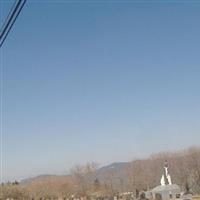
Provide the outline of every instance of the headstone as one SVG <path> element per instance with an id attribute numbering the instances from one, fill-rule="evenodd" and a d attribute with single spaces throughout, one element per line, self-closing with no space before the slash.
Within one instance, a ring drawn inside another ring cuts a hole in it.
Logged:
<path id="1" fill-rule="evenodd" d="M 192 196 L 194 195 L 191 194 L 183 194 L 181 197 L 182 200 L 192 200 Z"/>

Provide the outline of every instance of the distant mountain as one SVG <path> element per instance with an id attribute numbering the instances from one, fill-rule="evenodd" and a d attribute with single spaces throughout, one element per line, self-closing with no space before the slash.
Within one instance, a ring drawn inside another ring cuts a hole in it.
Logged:
<path id="1" fill-rule="evenodd" d="M 184 188 L 186 183 L 182 179 L 182 177 L 188 176 L 188 169 L 191 173 L 189 177 L 190 177 L 191 182 L 188 184 L 195 185 L 190 188 L 196 193 L 200 192 L 199 180 L 195 173 L 199 171 L 200 167 L 197 163 L 200 159 L 200 148 L 193 147 L 187 150 L 180 151 L 174 152 L 163 152 L 155 154 L 148 158 L 135 160 L 131 162 L 117 162 L 100 168 L 93 173 L 88 173 L 86 180 L 85 178 L 86 183 L 95 183 L 96 180 L 98 180 L 100 184 L 107 188 L 118 191 L 122 190 L 127 191 L 132 191 L 137 189 L 142 190 L 149 188 L 154 188 L 160 183 L 160 179 L 164 171 L 163 165 L 166 160 L 170 163 L 169 171 L 174 183 Z M 21 181 L 21 184 L 27 185 L 31 188 L 39 187 L 43 187 L 45 185 L 58 185 L 62 186 L 67 184 L 77 187 L 77 183 L 73 175 L 41 175 L 36 177 L 31 178 Z M 75 172 L 80 168 L 75 168 Z"/>
<path id="2" fill-rule="evenodd" d="M 123 172 L 126 167 L 131 164 L 128 162 L 117 162 L 106 166 L 104 166 L 98 169 L 95 176 L 100 180 L 103 180 L 107 178 L 108 174 L 113 173 L 117 173 L 120 177 L 120 175 L 123 176 Z M 70 175 L 51 175 L 45 174 L 47 175 L 41 175 L 34 177 L 28 178 L 21 181 L 20 184 L 25 185 L 35 182 L 39 181 L 43 181 L 53 179 L 55 180 L 58 179 L 70 178 L 72 176 Z"/>
<path id="3" fill-rule="evenodd" d="M 21 185 L 27 185 L 34 182 L 43 181 L 52 179 L 54 180 L 59 179 L 63 179 L 68 178 L 71 176 L 69 175 L 50 175 L 46 174 L 48 175 L 41 175 L 34 177 L 28 178 L 21 181 L 20 182 Z"/>
<path id="4" fill-rule="evenodd" d="M 113 163 L 107 166 L 105 166 L 97 170 L 96 177 L 97 178 L 101 181 L 103 182 L 113 176 L 114 177 L 116 177 L 112 180 L 115 181 L 119 181 L 119 179 L 126 179 L 124 178 L 128 175 L 126 175 L 126 168 L 132 163 L 128 162 L 115 162 L 117 163 Z"/>
<path id="5" fill-rule="evenodd" d="M 107 166 L 101 167 L 103 168 L 98 169 L 98 173 L 101 173 L 114 170 L 117 171 L 121 170 L 130 165 L 130 162 L 115 162 L 117 163 L 113 163 Z"/>

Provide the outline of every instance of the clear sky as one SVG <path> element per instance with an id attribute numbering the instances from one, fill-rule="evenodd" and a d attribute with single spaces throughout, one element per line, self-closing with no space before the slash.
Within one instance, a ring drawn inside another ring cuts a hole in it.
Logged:
<path id="1" fill-rule="evenodd" d="M 177 1 L 152 1 L 148 3 L 144 1 L 108 1 L 103 0 L 85 1 L 39 1 L 29 0 L 18 18 L 1 51 L 1 67 L 3 67 L 3 163 L 4 167 L 3 172 L 4 180 L 22 178 L 42 174 L 67 173 L 70 168 L 78 163 L 85 163 L 89 161 L 95 161 L 103 165 L 116 161 L 129 161 L 135 158 L 147 156 L 155 152 L 164 151 L 171 151 L 188 147 L 194 145 L 200 146 L 200 5 L 197 1 L 181 3 Z M 5 16 L 14 1 L 1 1 L 2 16 Z"/>

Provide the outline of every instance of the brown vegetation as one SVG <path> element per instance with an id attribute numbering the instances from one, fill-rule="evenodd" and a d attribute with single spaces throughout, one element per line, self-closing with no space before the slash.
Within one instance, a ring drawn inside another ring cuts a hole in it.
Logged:
<path id="1" fill-rule="evenodd" d="M 1 187 L 0 199 L 12 198 L 15 199 L 32 199 L 30 198 L 39 199 L 49 199 L 50 197 L 56 199 L 59 197 L 69 199 L 73 196 L 78 197 L 101 196 L 111 196 L 117 193 L 132 191 L 134 192 L 144 190 L 150 189 L 160 184 L 160 178 L 163 171 L 163 162 L 167 159 L 171 167 L 169 167 L 172 178 L 172 182 L 178 184 L 184 190 L 189 188 L 194 194 L 200 194 L 200 148 L 189 148 L 191 149 L 173 153 L 161 153 L 154 155 L 147 159 L 141 160 L 135 160 L 124 167 L 120 171 L 112 170 L 108 170 L 99 176 L 97 164 L 92 163 L 82 166 L 75 166 L 71 171 L 71 176 L 62 176 L 58 177 L 52 176 L 33 181 L 25 185 L 11 184 L 6 184 Z"/>

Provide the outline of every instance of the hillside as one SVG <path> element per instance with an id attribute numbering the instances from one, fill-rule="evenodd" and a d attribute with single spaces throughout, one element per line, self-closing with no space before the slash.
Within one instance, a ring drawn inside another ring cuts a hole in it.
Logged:
<path id="1" fill-rule="evenodd" d="M 69 194 L 76 194 L 81 195 L 99 191 L 102 194 L 112 194 L 118 192 L 141 190 L 145 190 L 149 188 L 152 188 L 160 184 L 160 179 L 163 172 L 163 167 L 165 160 L 168 160 L 169 166 L 169 172 L 172 178 L 172 182 L 178 184 L 184 191 L 187 184 L 195 194 L 200 194 L 200 148 L 191 148 L 183 151 L 159 153 L 151 156 L 147 159 L 135 160 L 131 162 L 117 162 L 100 168 L 96 168 L 95 165 L 89 163 L 82 166 L 75 166 L 70 175 L 42 175 L 21 181 L 20 185 L 27 188 L 31 191 L 39 192 L 42 187 L 43 192 L 52 191 L 50 192 L 58 193 L 63 190 Z"/>

